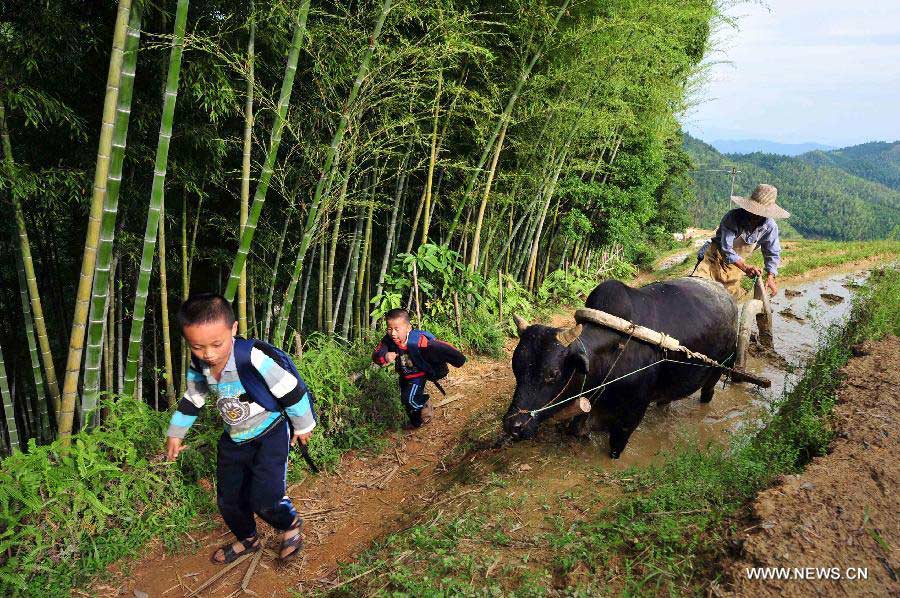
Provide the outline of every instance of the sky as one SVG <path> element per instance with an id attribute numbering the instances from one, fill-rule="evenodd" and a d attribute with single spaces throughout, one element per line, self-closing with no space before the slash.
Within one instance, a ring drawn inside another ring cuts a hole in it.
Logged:
<path id="1" fill-rule="evenodd" d="M 737 29 L 723 26 L 714 33 L 714 50 L 706 57 L 711 66 L 707 81 L 693 96 L 694 106 L 681 118 L 686 131 L 707 141 L 719 139 L 763 139 L 785 143 L 815 142 L 840 147 L 871 141 L 900 141 L 900 0 L 768 0 L 766 5 L 748 1 L 728 9 L 728 14 L 738 18 Z"/>

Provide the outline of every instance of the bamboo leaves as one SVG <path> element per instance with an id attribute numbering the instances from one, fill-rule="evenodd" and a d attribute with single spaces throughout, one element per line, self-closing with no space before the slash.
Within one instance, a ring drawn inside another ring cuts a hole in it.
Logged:
<path id="1" fill-rule="evenodd" d="M 325 162 L 319 177 L 311 204 L 309 208 L 301 242 L 294 264 L 293 272 L 287 290 L 273 340 L 275 345 L 282 346 L 287 328 L 297 286 L 303 266 L 305 256 L 319 222 L 319 211 L 326 182 L 333 176 L 333 169 L 336 168 L 335 157 L 340 146 L 350 120 L 350 111 L 354 104 L 366 75 L 386 18 L 391 6 L 392 0 L 384 0 L 369 40 L 368 47 L 363 56 L 351 89 L 345 102 L 337 128 L 326 154 Z"/>

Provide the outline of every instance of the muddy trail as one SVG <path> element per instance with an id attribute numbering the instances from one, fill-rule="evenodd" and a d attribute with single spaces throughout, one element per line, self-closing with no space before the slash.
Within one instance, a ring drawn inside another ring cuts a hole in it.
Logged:
<path id="1" fill-rule="evenodd" d="M 763 391 L 742 385 L 718 386 L 713 402 L 703 405 L 694 397 L 662 407 L 651 407 L 619 460 L 608 459 L 605 433 L 581 440 L 562 435 L 559 430 L 546 425 L 532 442 L 505 443 L 499 423 L 515 389 L 509 361 L 516 341 L 508 342 L 503 360 L 474 359 L 445 382 L 446 398 L 432 392 L 437 399 L 435 419 L 422 429 L 390 433 L 379 453 L 351 451 L 343 456 L 334 473 L 317 475 L 288 489 L 305 522 L 305 546 L 302 556 L 284 568 L 275 562 L 276 541 L 271 530 L 262 523 L 259 530 L 268 547 L 256 557 L 249 555 L 214 581 L 224 568 L 208 562 L 210 554 L 230 537 L 218 517 L 212 532 L 191 535 L 182 552 L 168 555 L 157 541 L 146 549 L 142 558 L 119 564 L 108 579 L 87 588 L 91 594 L 149 596 L 236 596 L 246 592 L 261 596 L 287 596 L 332 588 L 343 582 L 338 567 L 390 533 L 413 525 L 445 508 L 477 497 L 494 474 L 520 471 L 506 492 L 529 497 L 517 512 L 523 537 L 546 526 L 542 514 L 547 498 L 590 487 L 596 495 L 596 479 L 610 471 L 655 463 L 687 436 L 706 441 L 725 443 L 733 432 L 754 421 L 783 390 L 786 375 L 813 350 L 818 328 L 844 316 L 849 309 L 851 289 L 863 275 L 844 271 L 821 279 L 785 281 L 774 302 L 777 360 L 770 355 L 750 356 L 748 368 L 773 380 L 773 388 Z M 571 324 L 570 316 L 557 316 L 550 321 L 558 327 Z M 572 516 L 585 514 L 574 504 Z"/>
<path id="2" fill-rule="evenodd" d="M 888 337 L 878 342 L 868 342 L 854 350 L 857 355 L 843 369 L 844 382 L 838 391 L 834 417 L 838 437 L 828 455 L 815 459 L 802 474 L 787 476 L 776 486 L 762 492 L 752 504 L 755 523 L 736 539 L 743 547 L 743 557 L 728 568 L 735 595 L 807 597 L 831 595 L 876 596 L 900 595 L 899 572 L 894 569 L 900 557 L 900 495 L 896 491 L 900 483 L 900 437 L 897 433 L 898 410 L 900 406 L 900 371 L 897 367 L 900 341 L 897 337 Z M 808 567 L 828 569 L 828 578 L 799 580 L 749 580 L 747 570 L 751 567 L 793 568 Z"/>

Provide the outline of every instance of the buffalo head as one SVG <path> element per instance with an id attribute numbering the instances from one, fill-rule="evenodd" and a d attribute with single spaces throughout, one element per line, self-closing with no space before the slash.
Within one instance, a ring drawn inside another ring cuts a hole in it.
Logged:
<path id="1" fill-rule="evenodd" d="M 527 439 L 535 434 L 540 423 L 557 410 L 549 409 L 532 416 L 530 412 L 577 393 L 590 368 L 588 351 L 581 337 L 583 330 L 581 323 L 567 330 L 540 325 L 530 325 L 523 319 L 514 315 L 520 341 L 513 354 L 512 366 L 516 384 L 513 400 L 504 418 L 504 430 L 515 439 Z"/>

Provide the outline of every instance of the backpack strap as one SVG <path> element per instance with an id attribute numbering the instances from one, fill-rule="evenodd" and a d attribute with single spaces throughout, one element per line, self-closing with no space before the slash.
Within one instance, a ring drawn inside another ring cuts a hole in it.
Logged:
<path id="1" fill-rule="evenodd" d="M 251 359 L 251 353 L 256 341 L 235 336 L 234 343 L 234 351 L 236 366 L 241 383 L 247 392 L 249 398 L 256 402 L 269 411 L 278 412 L 283 411 L 258 371 L 253 365 Z"/>

